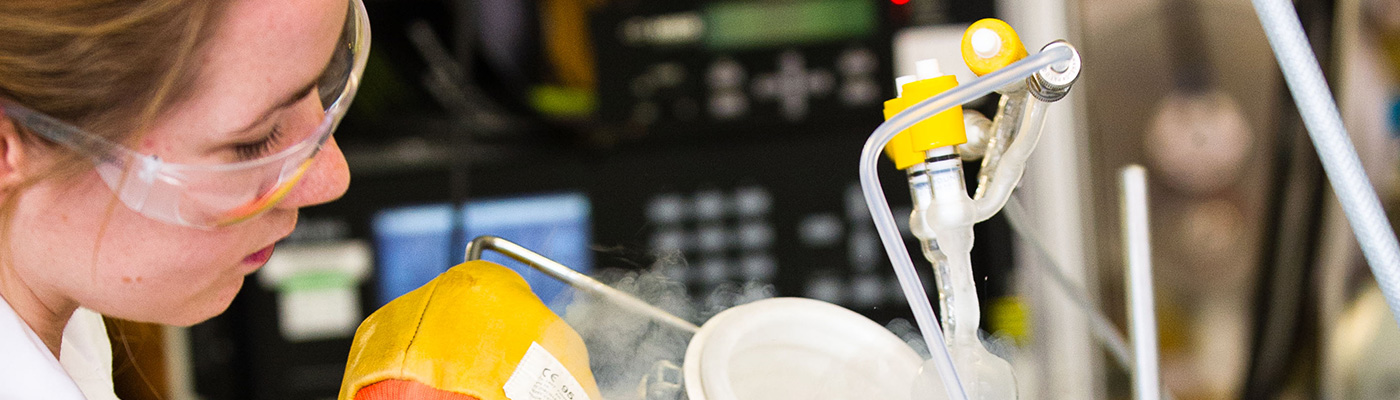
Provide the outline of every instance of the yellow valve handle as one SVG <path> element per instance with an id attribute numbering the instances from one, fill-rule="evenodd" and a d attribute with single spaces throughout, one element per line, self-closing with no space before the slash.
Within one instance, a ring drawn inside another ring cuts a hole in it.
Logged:
<path id="1" fill-rule="evenodd" d="M 909 129 L 911 133 L 909 137 L 911 149 L 919 153 L 922 162 L 923 153 L 932 149 L 963 144 L 967 142 L 966 129 L 963 119 L 962 106 L 958 105 L 941 112 L 918 123 Z M 938 77 L 916 81 L 905 85 L 903 97 L 909 105 L 922 101 L 956 87 L 958 83 L 954 75 L 944 75 Z"/>
<path id="2" fill-rule="evenodd" d="M 886 146 L 884 150 L 886 155 L 892 160 L 898 169 L 903 170 L 918 164 L 922 162 L 925 158 L 923 154 L 912 149 L 911 131 L 907 130 L 896 135 Z M 887 120 L 905 109 L 907 105 L 904 98 L 899 97 L 885 101 L 884 115 Z"/>
<path id="3" fill-rule="evenodd" d="M 1028 56 L 1027 50 L 1017 34 L 1007 23 L 998 19 L 986 18 L 973 23 L 964 33 L 961 44 L 961 51 L 964 61 L 971 71 L 979 76 L 985 75 L 1018 61 Z"/>
<path id="4" fill-rule="evenodd" d="M 958 105 L 917 123 L 891 140 L 884 149 L 887 156 L 895 163 L 897 168 L 903 170 L 924 161 L 926 151 L 942 147 L 959 145 L 967 142 L 966 129 L 962 115 L 962 106 Z M 885 101 L 884 114 L 887 120 L 912 105 L 957 86 L 957 78 L 951 74 L 912 82 L 903 86 L 903 96 Z"/>

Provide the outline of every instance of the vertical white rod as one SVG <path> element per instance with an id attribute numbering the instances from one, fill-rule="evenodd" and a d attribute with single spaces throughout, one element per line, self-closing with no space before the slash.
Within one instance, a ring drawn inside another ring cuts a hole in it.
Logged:
<path id="1" fill-rule="evenodd" d="M 1135 372 L 1133 378 L 1134 398 L 1140 400 L 1159 400 L 1161 391 L 1160 386 L 1157 343 L 1158 339 L 1155 317 L 1147 189 L 1145 169 L 1139 165 L 1130 165 L 1121 171 L 1122 202 L 1121 207 L 1123 240 L 1127 269 L 1126 277 L 1128 290 L 1130 331 L 1134 353 Z"/>

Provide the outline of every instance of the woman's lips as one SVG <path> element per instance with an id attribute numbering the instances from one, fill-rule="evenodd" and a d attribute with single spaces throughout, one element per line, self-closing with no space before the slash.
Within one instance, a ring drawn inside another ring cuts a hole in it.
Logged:
<path id="1" fill-rule="evenodd" d="M 270 245 L 262 249 L 245 257 L 243 260 L 244 263 L 251 264 L 262 265 L 268 261 L 273 253 L 275 245 Z"/>

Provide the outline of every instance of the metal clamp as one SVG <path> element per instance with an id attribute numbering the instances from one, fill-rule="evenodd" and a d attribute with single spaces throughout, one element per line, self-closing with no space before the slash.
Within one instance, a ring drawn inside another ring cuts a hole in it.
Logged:
<path id="1" fill-rule="evenodd" d="M 1057 40 L 1048 44 L 1041 49 L 1042 52 L 1055 47 L 1066 47 L 1074 54 L 1071 59 L 1050 65 L 1038 71 L 1026 80 L 1030 93 L 1038 99 L 1044 102 L 1052 102 L 1057 101 L 1065 97 L 1079 76 L 1082 69 L 1082 61 L 1078 51 L 1074 46 L 1063 40 Z"/>

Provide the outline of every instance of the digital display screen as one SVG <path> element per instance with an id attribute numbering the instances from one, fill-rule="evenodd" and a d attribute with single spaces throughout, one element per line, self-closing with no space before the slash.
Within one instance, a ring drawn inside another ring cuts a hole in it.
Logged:
<path id="1" fill-rule="evenodd" d="M 462 262 L 467 241 L 483 235 L 497 236 L 518 244 L 586 274 L 593 270 L 591 253 L 588 246 L 591 242 L 591 208 L 586 196 L 574 193 L 564 193 L 477 200 L 455 207 L 449 204 L 435 204 L 403 207 L 384 210 L 375 215 L 372 222 L 375 240 L 378 281 L 378 306 L 382 305 L 425 284 L 449 268 Z M 532 268 L 501 255 L 489 251 L 482 255 L 484 259 L 513 269 L 527 281 L 537 296 L 558 314 L 571 302 L 573 291 L 567 285 Z"/>
<path id="2" fill-rule="evenodd" d="M 453 265 L 453 261 L 461 262 L 460 258 L 453 260 L 452 224 L 454 211 L 450 204 L 434 204 L 382 210 L 373 217 L 372 226 L 375 245 L 377 284 L 376 308 L 427 283 Z"/>
<path id="3" fill-rule="evenodd" d="M 709 49 L 726 50 L 767 47 L 791 44 L 801 44 L 857 38 L 872 35 L 878 28 L 876 2 L 869 0 L 810 0 L 806 1 L 755 1 L 715 3 L 705 6 L 703 13 L 705 32 L 704 43 Z"/>
<path id="4" fill-rule="evenodd" d="M 460 222 L 467 240 L 486 235 L 501 237 L 547 257 L 584 274 L 593 272 L 592 257 L 589 247 L 591 242 L 590 205 L 586 197 L 579 194 L 562 194 L 475 201 L 467 203 L 463 209 Z M 529 266 L 498 253 L 488 251 L 483 253 L 482 259 L 511 268 L 523 277 L 537 296 L 557 314 L 563 315 L 566 307 L 573 299 L 574 290 L 567 284 Z M 458 247 L 465 249 L 465 242 Z"/>

